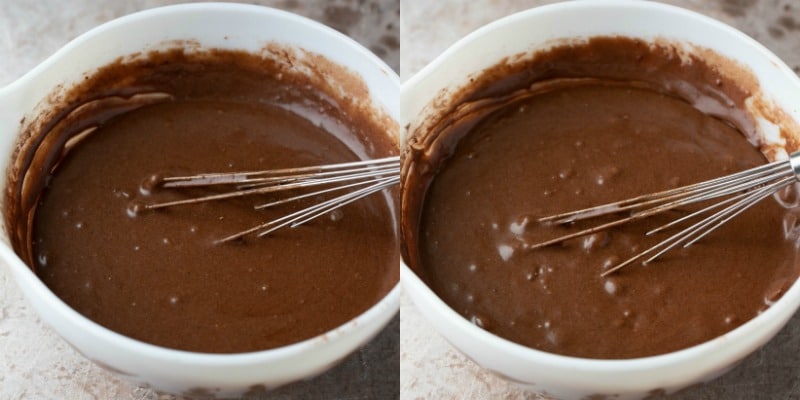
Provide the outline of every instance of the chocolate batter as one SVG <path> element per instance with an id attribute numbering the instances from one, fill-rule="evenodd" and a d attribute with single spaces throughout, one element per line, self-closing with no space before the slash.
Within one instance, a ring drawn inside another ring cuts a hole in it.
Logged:
<path id="1" fill-rule="evenodd" d="M 198 195 L 205 192 L 160 190 L 152 185 L 152 175 L 210 171 L 244 171 L 349 161 L 397 153 L 397 144 L 380 125 L 345 103 L 334 103 L 335 96 L 309 80 L 253 55 L 223 51 L 192 55 L 177 52 L 150 54 L 146 59 L 132 62 L 122 61 L 99 72 L 77 94 L 76 105 L 85 99 L 123 94 L 111 101 L 125 106 L 98 105 L 55 122 L 42 143 L 81 139 L 61 158 L 62 146 L 40 145 L 35 151 L 49 156 L 33 155 L 26 187 L 32 187 L 34 209 L 31 225 L 11 225 L 30 239 L 14 244 L 50 289 L 73 308 L 103 326 L 136 339 L 171 348 L 201 352 L 230 353 L 269 349 L 314 337 L 349 321 L 379 301 L 397 283 L 397 247 L 392 196 L 373 195 L 296 229 L 283 230 L 269 237 L 215 246 L 214 240 L 293 211 L 292 206 L 261 212 L 251 207 L 272 197 L 245 198 L 171 208 L 152 212 L 133 212 L 137 203 L 162 201 Z M 126 96 L 146 90 L 170 94 L 169 99 L 139 100 Z M 42 168 L 53 173 L 36 180 L 37 159 L 51 159 L 55 162 Z M 86 125 L 98 128 L 83 138 L 80 133 Z M 20 198 L 22 206 L 31 198 Z"/>
<path id="2" fill-rule="evenodd" d="M 678 94 L 662 85 L 681 73 L 668 62 L 668 50 L 621 38 L 609 38 L 553 50 L 531 61 L 527 74 L 514 75 L 513 68 L 500 66 L 508 75 L 493 85 L 480 86 L 429 131 L 417 132 L 404 157 L 404 229 L 406 260 L 446 303 L 479 327 L 526 346 L 564 355 L 605 359 L 633 358 L 668 353 L 710 340 L 748 321 L 776 301 L 798 276 L 794 236 L 784 234 L 784 218 L 792 222 L 793 214 L 769 198 L 690 248 L 669 253 L 647 267 L 636 264 L 604 278 L 600 273 L 668 236 L 671 232 L 645 237 L 643 233 L 686 213 L 678 211 L 543 249 L 529 251 L 528 246 L 585 226 L 553 227 L 537 223 L 537 218 L 709 179 L 765 163 L 763 155 L 741 134 L 752 126 L 733 124 L 743 115 L 733 106 L 725 121 L 697 110 L 725 97 L 732 106 L 741 90 L 715 91 L 712 99 L 697 89 Z M 673 81 L 671 87 L 698 88 L 705 84 L 690 78 L 714 73 L 696 58 L 681 82 Z M 639 71 L 649 68 L 661 75 L 648 81 L 615 79 L 623 76 L 644 77 Z M 631 57 L 610 56 L 630 51 Z M 536 77 L 537 67 L 548 72 Z M 495 69 L 484 76 L 500 76 Z"/>

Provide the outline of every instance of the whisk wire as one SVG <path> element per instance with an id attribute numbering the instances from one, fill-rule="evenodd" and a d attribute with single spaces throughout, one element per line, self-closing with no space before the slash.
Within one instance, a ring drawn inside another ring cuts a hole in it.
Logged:
<path id="1" fill-rule="evenodd" d="M 368 187 L 336 197 L 270 221 L 261 224 L 218 240 L 214 243 L 224 243 L 238 239 L 255 232 L 258 232 L 257 236 L 262 237 L 287 226 L 292 227 L 299 226 L 311 220 L 349 203 L 391 186 L 399 182 L 399 177 L 391 177 L 379 180 Z"/>
<path id="2" fill-rule="evenodd" d="M 279 184 L 286 182 L 294 182 L 309 179 L 305 182 L 323 184 L 333 182 L 339 182 L 343 180 L 356 179 L 362 177 L 367 177 L 384 174 L 399 173 L 399 166 L 391 165 L 379 166 L 365 171 L 364 167 L 333 171 L 324 172 L 308 173 L 302 175 L 273 177 L 253 178 L 248 179 L 247 183 L 238 185 L 237 188 L 244 189 Z"/>
<path id="3" fill-rule="evenodd" d="M 693 212 L 647 232 L 645 235 L 649 236 L 662 231 L 666 230 L 683 222 L 693 218 L 706 212 L 730 203 L 745 197 L 749 193 L 745 192 L 713 204 L 699 210 Z"/>
<path id="4" fill-rule="evenodd" d="M 264 236 L 284 227 L 296 227 L 350 203 L 399 183 L 399 156 L 378 159 L 335 164 L 273 170 L 226 173 L 208 173 L 185 176 L 162 178 L 161 188 L 183 188 L 227 185 L 233 187 L 233 191 L 218 193 L 192 198 L 156 203 L 146 204 L 144 209 L 155 209 L 260 194 L 320 186 L 334 186 L 297 195 L 254 206 L 254 209 L 262 209 L 348 189 L 356 189 L 343 194 L 217 240 L 215 243 L 229 242 L 257 232 L 258 237 Z"/>
<path id="5" fill-rule="evenodd" d="M 259 176 L 266 177 L 286 178 L 293 179 L 324 172 L 349 169 L 353 167 L 376 167 L 386 165 L 393 165 L 399 163 L 399 157 L 394 156 L 377 159 L 322 165 L 265 170 L 242 172 L 235 172 L 207 173 L 184 176 L 163 177 L 163 188 L 220 185 L 231 184 L 235 184 L 254 179 Z"/>
<path id="6" fill-rule="evenodd" d="M 367 185 L 371 181 L 361 181 L 345 185 L 333 187 L 303 194 L 262 204 L 256 205 L 255 204 L 254 209 L 264 209 L 292 202 L 306 198 L 318 196 L 323 194 L 347 189 L 355 187 Z"/>
<path id="7" fill-rule="evenodd" d="M 315 212 L 308 215 L 294 222 L 289 226 L 296 227 L 327 213 L 332 210 L 351 203 L 364 197 L 399 183 L 399 176 L 383 179 L 370 186 L 334 199 L 328 204 Z M 260 236 L 264 236 L 270 232 L 266 232 L 259 235 Z"/>
<path id="8" fill-rule="evenodd" d="M 738 200 L 733 204 L 676 233 L 655 245 L 637 254 L 623 262 L 603 272 L 600 276 L 606 276 L 654 252 L 654 254 L 641 263 L 647 265 L 670 250 L 682 244 L 685 249 L 690 246 L 739 214 L 793 181 L 795 177 L 788 177 L 771 185 L 761 187 L 750 192 L 743 193 L 731 199 L 725 199 L 728 203 Z M 703 212 L 719 207 L 719 203 L 691 214 L 692 218 L 699 215 Z"/>
<path id="9" fill-rule="evenodd" d="M 787 177 L 780 181 L 754 190 L 752 195 L 746 197 L 740 201 L 725 209 L 725 217 L 720 220 L 717 224 L 706 230 L 685 244 L 684 247 L 688 247 L 704 237 L 745 210 L 753 206 L 765 198 L 771 195 L 792 183 L 796 179 L 793 177 Z"/>
<path id="10" fill-rule="evenodd" d="M 789 160 L 778 161 L 726 176 L 690 185 L 602 205 L 540 218 L 539 222 L 551 225 L 562 225 L 624 211 L 631 211 L 629 216 L 545 241 L 528 247 L 530 249 L 536 249 L 622 225 L 671 210 L 692 204 L 730 196 L 721 200 L 647 232 L 648 236 L 673 227 L 716 210 L 713 214 L 707 216 L 656 244 L 603 272 L 600 276 L 606 276 L 649 255 L 641 264 L 645 265 L 652 262 L 662 255 L 678 246 L 689 247 L 738 215 L 767 197 L 797 181 L 800 170 L 800 152 L 791 154 Z"/>
<path id="11" fill-rule="evenodd" d="M 736 192 L 743 187 L 751 187 L 752 183 L 745 183 L 751 180 L 771 176 L 776 173 L 782 175 L 792 171 L 785 161 L 777 161 L 737 173 L 673 189 L 642 195 L 619 201 L 545 217 L 539 219 L 540 222 L 547 222 L 557 225 L 569 223 L 610 214 L 667 202 L 671 200 L 698 194 L 707 194 L 718 193 L 716 197 Z M 720 192 L 713 192 L 713 190 L 720 187 L 728 189 Z M 703 196 L 694 197 L 698 202 L 708 198 Z M 743 184 L 737 188 L 728 186 L 741 183 Z"/>

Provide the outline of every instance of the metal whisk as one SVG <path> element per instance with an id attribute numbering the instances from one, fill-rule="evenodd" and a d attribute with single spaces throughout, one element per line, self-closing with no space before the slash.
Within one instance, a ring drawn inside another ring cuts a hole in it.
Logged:
<path id="1" fill-rule="evenodd" d="M 399 155 L 380 159 L 324 165 L 248 172 L 224 173 L 207 173 L 188 176 L 169 176 L 156 178 L 158 187 L 165 188 L 183 188 L 217 186 L 230 187 L 230 190 L 194 198 L 143 205 L 150 210 L 258 194 L 263 194 L 312 187 L 323 187 L 322 189 L 254 206 L 255 209 L 263 209 L 323 194 L 350 189 L 347 193 L 329 199 L 284 216 L 215 241 L 219 243 L 228 242 L 256 232 L 261 237 L 284 227 L 296 227 L 336 209 L 399 183 Z"/>
<path id="2" fill-rule="evenodd" d="M 676 226 L 692 219 L 701 219 L 664 240 L 603 272 L 602 277 L 610 274 L 638 260 L 647 257 L 642 263 L 646 265 L 677 246 L 688 247 L 753 205 L 800 179 L 800 151 L 791 154 L 787 160 L 778 161 L 726 176 L 678 188 L 584 209 L 541 218 L 539 222 L 554 225 L 569 224 L 578 221 L 626 211 L 631 213 L 626 217 L 533 245 L 530 249 L 540 248 L 652 216 L 678 207 L 728 196 L 722 200 L 686 215 L 665 225 L 649 231 L 645 234 L 650 235 Z"/>

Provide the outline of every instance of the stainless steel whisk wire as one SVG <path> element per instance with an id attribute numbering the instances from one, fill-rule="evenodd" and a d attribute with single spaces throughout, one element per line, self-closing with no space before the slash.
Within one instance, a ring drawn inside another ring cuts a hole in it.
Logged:
<path id="1" fill-rule="evenodd" d="M 209 173 L 184 176 L 168 176 L 159 179 L 159 188 L 181 188 L 233 185 L 234 190 L 204 196 L 165 202 L 147 204 L 143 207 L 150 210 L 258 194 L 263 194 L 311 187 L 337 185 L 254 206 L 254 209 L 263 209 L 333 192 L 353 189 L 346 193 L 307 207 L 289 214 L 217 240 L 216 244 L 232 241 L 254 233 L 260 238 L 284 227 L 296 227 L 355 201 L 400 183 L 399 155 L 378 159 L 325 165 L 246 172 L 222 173 Z"/>
<path id="2" fill-rule="evenodd" d="M 531 250 L 540 248 L 642 219 L 687 205 L 711 200 L 726 196 L 732 196 L 718 202 L 692 212 L 667 224 L 648 231 L 645 235 L 651 235 L 674 227 L 693 218 L 698 218 L 718 209 L 714 212 L 647 249 L 604 271 L 601 275 L 606 276 L 647 256 L 642 264 L 646 265 L 677 246 L 688 247 L 757 203 L 800 179 L 800 151 L 791 154 L 786 160 L 777 161 L 726 176 L 686 186 L 583 209 L 540 218 L 538 222 L 553 225 L 563 225 L 598 217 L 628 211 L 632 212 L 629 216 L 572 233 L 530 246 Z"/>

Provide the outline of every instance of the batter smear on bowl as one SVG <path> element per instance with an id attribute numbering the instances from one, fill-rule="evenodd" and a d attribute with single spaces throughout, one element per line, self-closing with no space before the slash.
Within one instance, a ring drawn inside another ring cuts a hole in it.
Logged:
<path id="1" fill-rule="evenodd" d="M 279 62 L 240 52 L 212 51 L 190 54 L 174 50 L 120 62 L 102 69 L 77 91 L 73 104 L 85 104 L 87 99 L 102 98 L 99 102 L 56 119 L 37 147 L 29 146 L 30 161 L 17 198 L 18 212 L 10 215 L 17 241 L 15 248 L 57 295 L 80 313 L 108 328 L 138 340 L 175 349 L 214 353 L 248 352 L 279 347 L 320 335 L 351 320 L 380 300 L 397 283 L 397 247 L 392 196 L 377 194 L 353 203 L 306 225 L 261 239 L 247 238 L 237 243 L 214 244 L 215 240 L 288 212 L 284 209 L 256 212 L 253 205 L 270 197 L 235 199 L 142 213 L 140 203 L 172 200 L 198 194 L 156 190 L 153 184 L 161 174 L 183 174 L 202 171 L 243 171 L 335 163 L 397 154 L 397 144 L 385 127 L 352 103 L 336 103 L 337 98 L 309 77 L 293 73 Z M 155 93 L 138 99 L 134 94 Z M 97 128 L 84 135 L 86 127 Z"/>
<path id="2" fill-rule="evenodd" d="M 478 81 L 461 103 L 439 121 L 416 133 L 405 153 L 403 182 L 405 257 L 408 263 L 445 302 L 477 326 L 525 346 L 563 355 L 603 359 L 624 359 L 664 354 L 708 341 L 745 323 L 776 301 L 797 277 L 795 215 L 772 199 L 765 200 L 690 248 L 669 253 L 648 266 L 634 265 L 603 278 L 600 273 L 665 238 L 668 233 L 645 237 L 645 232 L 685 214 L 685 209 L 533 251 L 527 247 L 575 229 L 542 225 L 537 218 L 706 180 L 766 163 L 765 157 L 750 141 L 753 125 L 738 108 L 743 93 L 700 61 L 684 64 L 668 49 L 625 38 L 602 38 L 554 49 L 539 55 L 525 68 L 504 65 L 483 75 L 491 84 Z"/>

